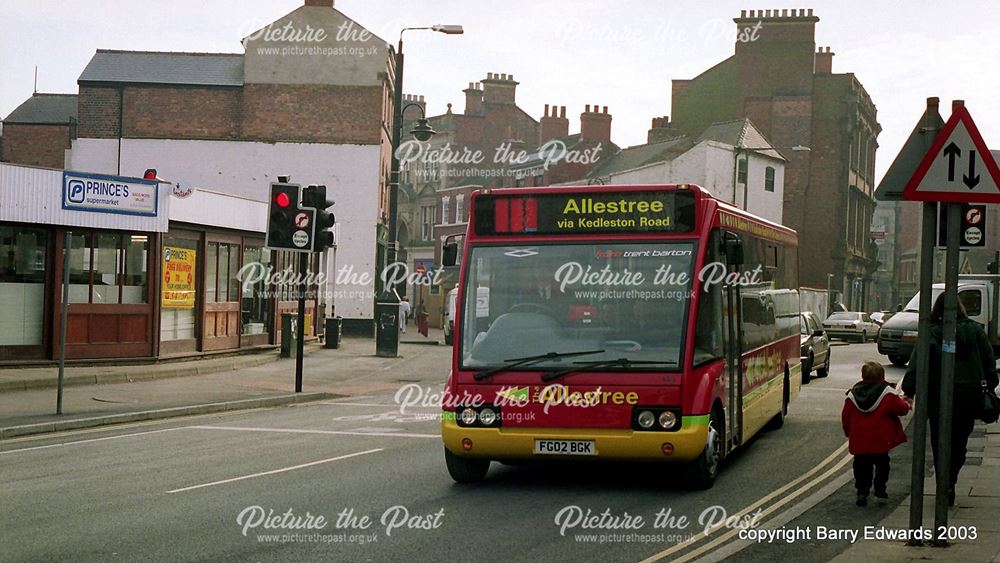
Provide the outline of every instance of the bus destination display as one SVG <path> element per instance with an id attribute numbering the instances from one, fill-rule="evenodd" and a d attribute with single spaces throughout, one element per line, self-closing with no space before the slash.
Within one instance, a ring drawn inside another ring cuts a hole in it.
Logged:
<path id="1" fill-rule="evenodd" d="M 522 196 L 481 196 L 477 198 L 474 211 L 475 232 L 479 235 L 532 234 L 602 234 L 691 232 L 694 228 L 694 193 L 690 191 L 637 191 L 633 192 L 601 192 L 554 194 L 534 194 Z"/>

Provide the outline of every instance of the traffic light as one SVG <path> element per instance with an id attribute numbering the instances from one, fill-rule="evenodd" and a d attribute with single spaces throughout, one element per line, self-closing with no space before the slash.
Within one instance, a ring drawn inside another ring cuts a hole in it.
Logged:
<path id="1" fill-rule="evenodd" d="M 312 247 L 314 252 L 320 252 L 334 245 L 335 241 L 332 229 L 335 224 L 335 216 L 327 210 L 334 205 L 334 201 L 327 199 L 327 187 L 323 185 L 310 185 L 303 190 L 303 206 L 315 209 L 315 221 L 314 242 Z"/>
<path id="2" fill-rule="evenodd" d="M 315 211 L 311 209 L 302 209 L 300 199 L 301 186 L 296 184 L 278 183 L 272 183 L 271 188 L 268 215 L 268 221 L 265 246 L 271 249 L 301 252 L 311 252 L 312 248 Z"/>

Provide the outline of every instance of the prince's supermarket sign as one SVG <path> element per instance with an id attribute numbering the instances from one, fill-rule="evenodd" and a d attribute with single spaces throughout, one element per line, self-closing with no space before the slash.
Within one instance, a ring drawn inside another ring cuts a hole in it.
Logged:
<path id="1" fill-rule="evenodd" d="M 158 182 L 149 180 L 73 172 L 63 172 L 62 208 L 70 210 L 156 217 L 158 212 Z"/>

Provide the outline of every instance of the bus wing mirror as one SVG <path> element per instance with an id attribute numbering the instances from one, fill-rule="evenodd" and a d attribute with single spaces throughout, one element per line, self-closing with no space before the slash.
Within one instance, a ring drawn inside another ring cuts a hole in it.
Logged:
<path id="1" fill-rule="evenodd" d="M 728 232 L 724 234 L 722 245 L 723 245 L 723 251 L 727 264 L 731 266 L 741 266 L 744 262 L 744 256 L 743 243 L 740 237 L 734 233 Z"/>
<path id="2" fill-rule="evenodd" d="M 445 267 L 451 267 L 457 265 L 458 245 L 453 237 L 448 237 L 444 242 L 442 249 L 442 265 Z"/>

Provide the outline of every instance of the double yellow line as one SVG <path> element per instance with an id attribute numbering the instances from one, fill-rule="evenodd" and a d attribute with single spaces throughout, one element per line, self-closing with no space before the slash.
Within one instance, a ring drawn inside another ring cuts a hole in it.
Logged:
<path id="1" fill-rule="evenodd" d="M 852 457 L 847 452 L 848 443 L 846 442 L 815 467 L 787 484 L 773 491 L 742 510 L 728 520 L 735 521 L 755 511 L 780 495 L 785 495 L 761 513 L 760 518 L 765 517 L 786 505 L 844 468 Z M 670 558 L 672 562 L 681 563 L 692 560 L 724 544 L 739 533 L 740 528 L 727 528 L 724 524 L 720 524 L 685 541 L 644 559 L 639 563 L 651 563 Z M 836 459 L 840 458 L 834 465 L 813 478 L 808 480 Z M 680 556 L 676 555 L 704 541 L 708 542 Z"/>

